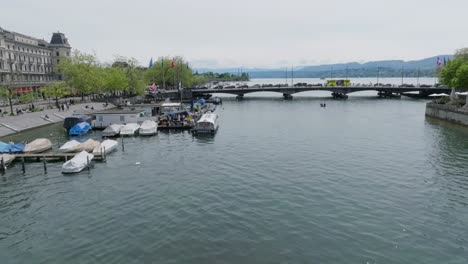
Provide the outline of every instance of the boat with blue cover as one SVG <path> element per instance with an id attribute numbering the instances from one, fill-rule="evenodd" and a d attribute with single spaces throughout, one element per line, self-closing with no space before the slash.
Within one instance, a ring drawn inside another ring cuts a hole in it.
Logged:
<path id="1" fill-rule="evenodd" d="M 1 142 L 0 140 L 0 153 L 19 153 L 23 152 L 24 148 L 25 148 L 25 144 L 19 143 L 17 144 Z"/>
<path id="2" fill-rule="evenodd" d="M 90 131 L 91 130 L 91 126 L 89 123 L 85 122 L 81 122 L 73 126 L 69 131 L 69 135 L 73 136 L 77 136 L 82 135 Z"/>

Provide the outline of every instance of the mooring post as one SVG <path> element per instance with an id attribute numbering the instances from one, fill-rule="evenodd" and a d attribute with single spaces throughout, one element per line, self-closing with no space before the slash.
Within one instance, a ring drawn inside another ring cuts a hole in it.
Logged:
<path id="1" fill-rule="evenodd" d="M 105 147 L 103 148 L 104 150 L 102 153 L 103 158 L 105 161 L 107 157 L 106 152 L 106 148 Z"/>
<path id="2" fill-rule="evenodd" d="M 124 139 L 122 135 L 121 137 L 122 149 L 123 153 L 125 151 L 124 144 Z"/>
<path id="3" fill-rule="evenodd" d="M 44 172 L 47 173 L 47 171 L 46 158 L 47 157 L 43 156 L 43 160 Z"/>
<path id="4" fill-rule="evenodd" d="M 1 170 L 3 171 L 7 170 L 6 169 L 3 156 L 1 158 Z"/>
<path id="5" fill-rule="evenodd" d="M 89 156 L 87 156 L 87 165 L 88 173 L 90 170 L 90 163 Z"/>
<path id="6" fill-rule="evenodd" d="M 23 155 L 22 160 L 22 169 L 24 175 L 25 172 L 25 159 Z"/>

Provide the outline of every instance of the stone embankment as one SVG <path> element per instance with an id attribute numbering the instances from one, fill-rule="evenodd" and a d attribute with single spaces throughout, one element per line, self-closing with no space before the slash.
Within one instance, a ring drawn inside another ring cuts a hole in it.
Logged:
<path id="1" fill-rule="evenodd" d="M 431 117 L 436 118 L 452 122 L 468 126 L 468 108 L 458 107 L 458 106 L 442 104 L 428 103 L 426 106 L 426 110 L 425 115 Z"/>
<path id="2" fill-rule="evenodd" d="M 44 109 L 43 111 L 26 113 L 13 116 L 7 115 L 0 116 L 0 138 L 8 135 L 35 128 L 55 123 L 63 122 L 64 119 L 75 114 L 89 114 L 106 109 L 112 108 L 116 106 L 110 104 L 106 107 L 101 103 L 91 103 L 83 103 L 71 105 L 68 110 L 60 111 L 56 108 L 52 109 Z"/>

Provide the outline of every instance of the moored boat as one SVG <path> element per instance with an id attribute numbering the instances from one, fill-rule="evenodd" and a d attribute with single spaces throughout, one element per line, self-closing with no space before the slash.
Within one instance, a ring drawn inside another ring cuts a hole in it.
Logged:
<path id="1" fill-rule="evenodd" d="M 145 120 L 141 125 L 139 130 L 139 134 L 143 136 L 151 136 L 156 134 L 157 132 L 158 126 L 156 122 L 152 120 Z"/>
<path id="2" fill-rule="evenodd" d="M 59 149 L 59 151 L 64 153 L 73 152 L 75 148 L 81 144 L 81 143 L 76 140 L 71 140 L 63 144 Z"/>
<path id="3" fill-rule="evenodd" d="M 6 168 L 16 157 L 14 155 L 6 154 L 1 154 L 0 157 L 0 162 L 3 161 L 3 166 Z"/>
<path id="4" fill-rule="evenodd" d="M 24 148 L 25 148 L 25 144 L 19 143 L 15 144 L 13 143 L 9 143 L 1 142 L 0 140 L 0 153 L 10 153 L 8 154 L 15 153 L 19 153 L 23 152 Z"/>
<path id="5" fill-rule="evenodd" d="M 82 123 L 75 124 L 69 131 L 69 135 L 73 136 L 77 136 L 82 135 L 90 131 L 91 130 L 91 126 L 89 123 L 85 122 L 80 122 Z"/>
<path id="6" fill-rule="evenodd" d="M 81 152 L 77 154 L 71 159 L 63 164 L 62 169 L 62 173 L 77 173 L 81 171 L 88 166 L 91 161 L 94 157 L 94 155 L 89 153 L 85 151 L 81 151 Z"/>
<path id="7" fill-rule="evenodd" d="M 100 145 L 100 142 L 97 141 L 92 139 L 89 139 L 82 143 L 81 143 L 77 146 L 73 148 L 73 152 L 80 152 L 82 151 L 91 152 L 97 147 Z"/>
<path id="8" fill-rule="evenodd" d="M 104 137 L 114 137 L 119 135 L 121 130 L 124 126 L 125 125 L 117 124 L 112 124 L 103 130 L 102 135 Z"/>
<path id="9" fill-rule="evenodd" d="M 121 129 L 120 134 L 120 135 L 125 136 L 131 136 L 135 135 L 135 134 L 139 129 L 140 127 L 141 126 L 136 123 L 128 123 Z"/>
<path id="10" fill-rule="evenodd" d="M 48 150 L 52 148 L 52 144 L 50 140 L 45 138 L 39 138 L 41 139 L 37 139 L 27 144 L 26 145 L 23 151 L 25 153 L 40 153 Z"/>
<path id="11" fill-rule="evenodd" d="M 215 134 L 219 126 L 218 121 L 218 115 L 214 113 L 205 113 L 197 122 L 192 130 L 195 134 L 200 133 L 206 133 Z"/>
<path id="12" fill-rule="evenodd" d="M 96 156 L 100 156 L 104 152 L 106 155 L 116 150 L 118 145 L 118 142 L 114 140 L 110 140 L 109 139 L 105 140 L 98 146 L 94 148 L 92 153 Z"/>

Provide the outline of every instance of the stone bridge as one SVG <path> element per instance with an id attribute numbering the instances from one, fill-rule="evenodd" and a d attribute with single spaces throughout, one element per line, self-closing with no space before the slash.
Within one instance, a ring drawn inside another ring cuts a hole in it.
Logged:
<path id="1" fill-rule="evenodd" d="M 338 98 L 346 98 L 348 94 L 355 92 L 366 91 L 377 91 L 380 96 L 384 96 L 399 95 L 410 92 L 418 92 L 418 97 L 424 97 L 436 93 L 443 93 L 450 94 L 451 90 L 450 88 L 431 87 L 411 87 L 367 86 L 316 86 L 312 87 L 271 87 L 249 88 L 213 89 L 184 89 L 186 94 L 190 90 L 192 97 L 198 97 L 205 96 L 209 94 L 213 94 L 220 93 L 237 95 L 238 98 L 243 98 L 244 94 L 259 92 L 275 92 L 283 94 L 285 99 L 291 99 L 293 94 L 310 91 L 327 91 L 331 92 L 333 97 Z"/>

